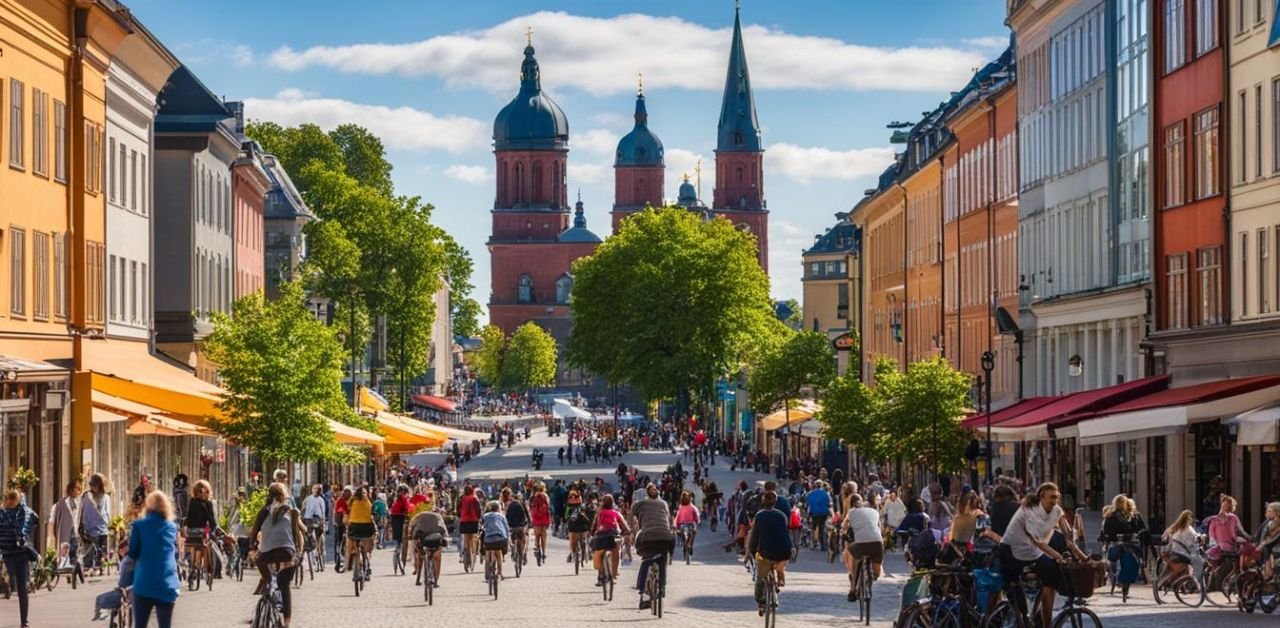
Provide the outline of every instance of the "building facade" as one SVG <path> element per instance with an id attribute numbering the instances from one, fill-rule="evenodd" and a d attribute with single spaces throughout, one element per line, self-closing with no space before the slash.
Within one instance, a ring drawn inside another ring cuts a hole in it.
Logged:
<path id="1" fill-rule="evenodd" d="M 241 140 L 241 149 L 231 168 L 231 190 L 234 215 L 232 221 L 235 245 L 233 263 L 234 268 L 233 299 L 265 290 L 265 252 L 264 219 L 266 195 L 272 187 L 272 181 L 266 173 L 263 152 L 256 142 L 243 136 L 243 108 L 240 103 L 232 103 L 236 112 L 237 130 Z"/>
<path id="2" fill-rule="evenodd" d="M 234 292 L 233 274 L 235 248 L 231 164 L 239 157 L 241 148 L 235 133 L 235 118 L 220 99 L 213 95 L 184 65 L 172 74 L 162 92 L 156 123 L 155 168 L 155 282 L 166 287 L 155 294 L 156 343 L 158 350 L 179 362 L 196 368 L 198 376 L 213 382 L 214 370 L 199 357 L 198 343 L 212 331 L 208 315 L 213 312 L 229 312 Z"/>
<path id="3" fill-rule="evenodd" d="M 263 154 L 262 160 L 265 171 L 271 183 L 265 196 L 263 228 L 265 241 L 264 248 L 264 273 L 266 296 L 270 299 L 278 298 L 280 284 L 298 278 L 297 271 L 299 265 L 306 256 L 306 241 L 304 227 L 315 219 L 286 171 L 275 155 Z"/>
<path id="4" fill-rule="evenodd" d="M 664 180 L 665 172 L 664 149 L 661 141 L 655 133 L 648 128 L 648 117 L 645 98 L 642 89 L 637 93 L 633 129 L 619 140 L 615 161 L 615 201 L 611 215 L 613 233 L 617 232 L 623 219 L 630 213 L 643 210 L 647 207 L 662 207 L 664 203 Z"/>

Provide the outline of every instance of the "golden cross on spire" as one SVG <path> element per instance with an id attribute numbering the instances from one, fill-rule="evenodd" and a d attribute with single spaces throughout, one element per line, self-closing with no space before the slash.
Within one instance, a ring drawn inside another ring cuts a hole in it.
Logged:
<path id="1" fill-rule="evenodd" d="M 643 95 L 643 77 L 642 73 L 637 73 L 638 79 L 638 95 Z"/>
<path id="2" fill-rule="evenodd" d="M 690 177 L 688 173 L 687 172 L 683 174 L 683 181 L 687 183 L 689 181 Z"/>
<path id="3" fill-rule="evenodd" d="M 531 26 L 527 26 L 526 31 L 527 45 L 532 47 L 532 38 L 533 30 Z"/>

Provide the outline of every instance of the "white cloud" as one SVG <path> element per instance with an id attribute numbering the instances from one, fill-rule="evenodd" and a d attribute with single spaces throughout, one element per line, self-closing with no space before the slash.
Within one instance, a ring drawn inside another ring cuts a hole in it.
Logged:
<path id="1" fill-rule="evenodd" d="M 818 147 L 802 147 L 786 143 L 781 143 L 770 147 L 765 154 L 766 172 L 778 172 L 794 180 L 804 183 L 817 179 L 830 179 L 847 180 L 879 174 L 891 163 L 894 153 L 892 148 L 870 148 L 841 151 Z"/>
<path id="2" fill-rule="evenodd" d="M 612 180 L 612 162 L 604 163 L 586 163 L 570 160 L 568 166 L 568 179 L 571 184 L 577 183 L 584 184 L 601 184 Z"/>
<path id="3" fill-rule="evenodd" d="M 711 198 L 715 183 L 715 176 L 714 160 L 710 154 L 704 154 L 690 150 L 678 148 L 666 148 L 665 153 L 666 175 L 666 185 L 669 195 L 674 199 L 677 195 L 679 187 L 685 174 L 689 175 L 690 181 L 697 185 L 697 174 L 694 170 L 700 158 L 703 164 L 701 176 L 701 181 L 703 201 L 707 204 L 711 204 Z"/>
<path id="4" fill-rule="evenodd" d="M 635 90 L 635 72 L 644 72 L 646 87 L 715 90 L 723 88 L 731 28 L 712 29 L 678 18 L 632 14 L 599 18 L 544 11 L 512 19 L 487 29 L 456 32 L 419 41 L 394 44 L 377 43 L 311 47 L 300 51 L 284 46 L 265 56 L 267 64 L 289 71 L 321 68 L 357 74 L 437 77 L 451 87 L 478 87 L 504 94 L 513 91 L 526 27 L 532 27 L 544 81 L 555 88 L 573 87 L 600 95 Z M 752 79 L 757 89 L 948 90 L 967 79 L 972 69 L 985 63 L 988 50 L 938 45 L 891 48 L 859 45 L 832 38 L 793 34 L 774 28 L 750 24 L 744 30 Z M 665 54 L 655 54 L 654 41 L 660 41 Z"/>
<path id="5" fill-rule="evenodd" d="M 211 38 L 204 38 L 191 42 L 182 42 L 172 47 L 174 51 L 184 63 L 191 64 L 222 63 L 229 59 L 235 66 L 244 67 L 254 64 L 256 59 L 250 46 L 226 40 Z"/>
<path id="6" fill-rule="evenodd" d="M 491 170 L 484 166 L 458 164 L 450 166 L 444 170 L 444 174 L 449 177 L 462 182 L 470 184 L 479 184 L 493 180 L 493 174 Z"/>
<path id="7" fill-rule="evenodd" d="M 621 136 L 619 133 L 605 129 L 590 129 L 584 133 L 576 134 L 570 139 L 571 149 L 584 151 L 595 156 L 615 156 L 617 144 Z"/>
<path id="8" fill-rule="evenodd" d="M 960 40 L 962 44 L 968 47 L 997 52 L 1003 51 L 1009 45 L 1010 41 L 1007 35 L 993 35 Z"/>
<path id="9" fill-rule="evenodd" d="M 285 89 L 272 98 L 245 98 L 247 116 L 253 119 L 271 120 L 286 125 L 313 123 L 327 130 L 344 123 L 353 123 L 363 126 L 382 139 L 389 148 L 416 151 L 443 150 L 456 153 L 467 150 L 482 149 L 488 144 L 490 132 L 488 125 L 476 119 L 451 115 L 441 116 L 409 107 L 390 107 L 357 103 L 338 99 L 310 96 L 298 90 Z"/>
<path id="10" fill-rule="evenodd" d="M 771 282 L 771 294 L 778 299 L 792 298 L 801 299 L 802 291 L 800 280 L 801 252 L 813 244 L 813 235 L 797 225 L 778 218 L 776 213 L 770 219 L 769 261 Z"/>

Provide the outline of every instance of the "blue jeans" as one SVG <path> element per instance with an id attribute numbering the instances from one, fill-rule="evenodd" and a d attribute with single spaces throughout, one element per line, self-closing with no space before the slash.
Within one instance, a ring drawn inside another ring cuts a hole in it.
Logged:
<path id="1" fill-rule="evenodd" d="M 158 628 L 171 628 L 174 603 L 164 603 L 153 599 L 135 595 L 133 600 L 134 608 L 134 628 L 147 628 L 153 610 L 154 608 Z"/>
<path id="2" fill-rule="evenodd" d="M 28 585 L 30 570 L 30 563 L 25 554 L 20 553 L 4 556 L 3 560 L 9 575 L 10 590 L 16 593 L 19 599 L 20 621 L 21 625 L 26 625 L 28 621 L 29 599 Z"/>

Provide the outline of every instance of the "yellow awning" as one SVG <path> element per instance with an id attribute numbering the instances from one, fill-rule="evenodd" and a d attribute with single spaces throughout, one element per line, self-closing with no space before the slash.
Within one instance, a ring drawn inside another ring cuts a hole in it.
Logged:
<path id="1" fill-rule="evenodd" d="M 374 414 L 389 411 L 389 404 L 379 394 L 365 387 L 361 386 L 359 389 L 360 397 L 360 408 L 361 412 Z"/>
<path id="2" fill-rule="evenodd" d="M 454 439 L 468 443 L 475 440 L 487 440 L 490 435 L 486 432 L 480 432 L 460 429 L 454 427 L 418 421 L 417 419 L 411 419 L 407 418 L 403 420 L 412 421 L 415 424 L 420 424 L 427 429 L 440 434 L 450 439 Z"/>
<path id="3" fill-rule="evenodd" d="M 127 415 L 114 412 L 110 410 L 98 407 L 92 407 L 92 422 L 96 424 L 124 421 L 129 418 Z"/>
<path id="4" fill-rule="evenodd" d="M 161 414 L 158 409 L 148 405 L 132 401 L 98 391 L 93 394 L 92 402 L 95 410 L 104 409 L 109 412 L 123 414 L 127 416 L 142 417 Z"/>
<path id="5" fill-rule="evenodd" d="M 819 408 L 813 404 L 802 404 L 796 407 L 780 409 L 760 419 L 759 426 L 765 431 L 774 431 L 782 428 L 786 425 L 796 425 L 812 418 Z"/>
<path id="6" fill-rule="evenodd" d="M 131 419 L 126 430 L 127 434 L 136 436 L 145 435 L 172 436 L 217 436 L 211 431 L 190 423 L 176 419 L 158 416 L 151 416 L 144 419 Z"/>
<path id="7" fill-rule="evenodd" d="M 149 354 L 145 343 L 113 340 L 86 340 L 82 342 L 84 370 L 90 372 L 93 391 L 153 407 L 166 413 L 181 416 L 185 421 L 202 427 L 208 416 L 223 416 L 217 405 L 222 393 L 221 389 L 198 378 L 191 372 L 165 359 Z"/>
<path id="8" fill-rule="evenodd" d="M 333 432 L 337 441 L 343 444 L 372 446 L 376 452 L 381 453 L 385 440 L 382 436 L 329 419 L 329 427 Z"/>
<path id="9" fill-rule="evenodd" d="M 425 425 L 421 427 L 410 424 L 400 417 L 386 412 L 380 412 L 375 415 L 389 451 L 405 451 L 404 447 L 411 447 L 412 452 L 422 448 L 440 447 L 449 440 L 442 434 L 425 429 Z"/>

